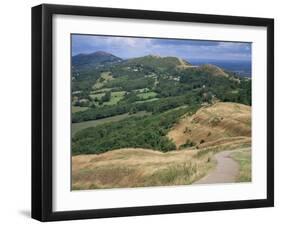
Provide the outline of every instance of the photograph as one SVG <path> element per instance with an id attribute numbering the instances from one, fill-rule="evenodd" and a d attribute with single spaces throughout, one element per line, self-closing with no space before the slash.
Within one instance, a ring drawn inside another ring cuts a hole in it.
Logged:
<path id="1" fill-rule="evenodd" d="M 80 190 L 165 186 L 251 182 L 251 117 L 252 43 L 219 40 L 181 39 L 154 37 L 133 37 L 87 34 L 71 34 L 71 166 L 71 190 Z"/>
<path id="2" fill-rule="evenodd" d="M 32 7 L 32 28 L 31 41 L 32 45 L 31 122 L 32 129 L 31 178 L 31 218 L 41 221 L 54 221 L 137 216 L 272 207 L 274 203 L 274 18 L 246 16 L 224 15 L 222 11 L 209 14 L 184 12 L 122 8 L 115 8 L 69 5 L 42 4 Z"/>

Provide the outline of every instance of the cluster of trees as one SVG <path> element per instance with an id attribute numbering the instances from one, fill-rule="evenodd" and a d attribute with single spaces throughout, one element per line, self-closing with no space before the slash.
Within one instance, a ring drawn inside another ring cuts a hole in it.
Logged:
<path id="1" fill-rule="evenodd" d="M 138 148 L 145 148 L 159 150 L 165 152 L 172 150 L 176 148 L 174 143 L 166 137 L 168 131 L 179 118 L 183 114 L 189 111 L 195 111 L 195 108 L 184 108 L 186 109 L 181 109 L 149 116 L 139 117 L 133 117 L 117 122 L 103 124 L 98 126 L 85 129 L 77 133 L 72 139 L 72 150 L 73 154 L 97 154 L 116 149 L 129 147 Z"/>
<path id="2" fill-rule="evenodd" d="M 231 77 L 215 76 L 207 72 L 196 70 L 185 70 L 179 73 L 181 83 L 189 85 L 191 89 L 200 89 L 205 92 L 212 94 L 222 101 L 227 102 L 236 102 L 248 105 L 251 105 L 251 80 L 247 80 L 246 78 L 239 78 Z"/>
<path id="3" fill-rule="evenodd" d="M 106 102 L 110 101 L 111 97 L 111 93 L 112 92 L 109 91 L 105 92 L 105 96 L 104 94 L 100 99 L 102 103 L 105 102 Z"/>
<path id="4" fill-rule="evenodd" d="M 125 113 L 129 113 L 135 111 L 144 111 L 151 112 L 154 114 L 163 112 L 183 105 L 188 105 L 192 107 L 197 107 L 202 100 L 202 97 L 196 92 L 192 92 L 185 95 L 172 97 L 162 98 L 158 100 L 151 102 L 135 103 L 121 102 L 117 105 L 98 107 L 100 108 L 89 108 L 88 110 L 74 113 L 72 116 L 72 121 L 73 123 L 104 118 L 113 116 Z"/>
<path id="5" fill-rule="evenodd" d="M 143 88 L 152 88 L 154 83 L 154 79 L 145 77 L 142 74 L 142 77 L 138 77 L 134 76 L 133 77 L 125 76 L 116 78 L 106 83 L 104 87 L 109 88 L 119 87 L 123 89 L 122 90 L 126 91 L 130 91 Z"/>
<path id="6" fill-rule="evenodd" d="M 110 91 L 106 92 L 104 96 L 100 100 L 100 107 L 94 108 L 90 108 L 86 111 L 74 113 L 72 119 L 73 122 L 78 122 L 99 119 L 130 112 L 141 111 L 146 111 L 154 113 L 162 112 L 179 106 L 188 104 L 190 105 L 199 104 L 203 102 L 211 102 L 213 97 L 215 97 L 226 102 L 236 102 L 251 105 L 251 80 L 240 78 L 242 79 L 230 79 L 229 77 L 215 76 L 206 71 L 191 69 L 188 70 L 174 71 L 174 76 L 180 78 L 179 82 L 159 76 L 156 88 L 154 85 L 155 79 L 143 76 L 137 77 L 136 74 L 132 77 L 126 76 L 118 77 L 111 81 L 107 82 L 105 87 L 120 90 L 126 90 L 126 94 L 123 99 L 117 105 L 111 106 L 101 106 L 103 102 L 109 101 L 111 97 Z M 158 100 L 151 102 L 135 103 L 140 100 L 141 100 L 133 90 L 139 89 L 141 88 L 148 88 L 156 92 Z M 77 102 L 76 105 L 81 106 L 91 106 L 91 100 L 89 97 L 90 91 L 92 87 L 82 89 L 81 93 L 75 94 L 81 99 L 89 99 L 89 102 Z M 73 85 L 82 84 L 89 78 L 87 73 L 85 74 L 82 73 L 82 77 L 77 78 Z"/>
<path id="7" fill-rule="evenodd" d="M 92 89 L 92 87 L 97 80 L 100 76 L 101 72 L 100 70 L 92 69 L 86 70 L 82 70 L 72 69 L 72 91 L 85 91 L 90 92 Z"/>
<path id="8" fill-rule="evenodd" d="M 125 61 L 117 64 L 109 64 L 101 69 L 97 68 L 91 69 L 87 68 L 81 71 L 73 70 L 72 78 L 72 91 L 76 92 L 74 101 L 78 99 L 74 104 L 78 106 L 91 106 L 88 110 L 77 112 L 72 114 L 72 123 L 105 118 L 126 113 L 133 114 L 139 111 L 151 112 L 151 116 L 135 117 L 133 116 L 118 122 L 107 123 L 91 128 L 84 129 L 76 134 L 72 139 L 72 148 L 73 154 L 96 154 L 116 149 L 129 147 L 155 149 L 165 152 L 175 149 L 175 144 L 166 137 L 167 132 L 171 127 L 184 113 L 189 112 L 191 113 L 197 110 L 203 102 L 212 102 L 214 97 L 226 102 L 236 102 L 251 105 L 251 80 L 246 78 L 236 77 L 232 74 L 228 73 L 231 77 L 214 75 L 214 71 L 210 69 L 198 70 L 195 68 L 189 68 L 179 70 L 174 66 L 178 64 L 178 58 L 160 58 L 152 56 L 148 57 Z M 106 91 L 104 95 L 98 99 L 99 107 L 91 103 L 98 101 L 91 99 L 90 95 L 93 86 L 100 76 L 102 71 L 110 71 L 114 78 L 106 82 L 102 88 L 110 88 L 111 91 Z M 149 90 L 156 92 L 159 99 L 151 102 L 136 102 L 142 99 L 137 94 L 136 90 L 146 88 Z M 112 91 L 127 91 L 123 98 L 119 103 L 111 106 L 103 106 L 102 103 L 110 101 Z M 191 147 L 195 145 L 193 142 L 188 140 L 181 148 Z"/>
<path id="9" fill-rule="evenodd" d="M 159 97 L 163 97 L 178 96 L 182 95 L 192 90 L 192 88 L 190 84 L 186 83 L 181 83 L 169 80 L 170 79 L 159 78 L 159 82 L 156 87 L 155 90 L 155 92 L 157 92 L 159 96 Z"/>

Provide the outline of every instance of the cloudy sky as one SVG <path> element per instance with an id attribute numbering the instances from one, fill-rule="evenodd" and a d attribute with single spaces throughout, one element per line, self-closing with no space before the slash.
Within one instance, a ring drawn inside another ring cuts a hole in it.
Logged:
<path id="1" fill-rule="evenodd" d="M 106 51 L 124 59 L 143 56 L 151 54 L 163 56 L 175 56 L 190 60 L 216 60 L 251 61 L 251 44 L 249 43 L 228 42 L 218 41 L 185 40 L 148 38 L 117 37 L 109 36 L 79 35 L 72 35 L 72 56 L 76 55 L 80 53 L 91 53 L 97 51 Z"/>

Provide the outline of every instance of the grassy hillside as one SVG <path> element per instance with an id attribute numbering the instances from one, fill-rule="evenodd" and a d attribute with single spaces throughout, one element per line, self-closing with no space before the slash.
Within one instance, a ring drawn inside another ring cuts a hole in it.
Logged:
<path id="1" fill-rule="evenodd" d="M 179 68 L 184 68 L 192 65 L 188 62 L 182 59 L 175 57 L 163 57 L 152 55 L 148 55 L 148 56 L 130 59 L 125 62 L 124 61 L 124 65 L 135 66 L 144 67 L 148 67 L 160 70 L 165 70 Z"/>
<path id="2" fill-rule="evenodd" d="M 214 156 L 218 151 L 234 150 L 231 157 L 239 163 L 240 169 L 237 181 L 251 181 L 251 79 L 237 76 L 236 74 L 210 64 L 195 66 L 184 60 L 177 57 L 161 57 L 152 55 L 124 60 L 109 53 L 100 51 L 92 54 L 82 54 L 72 57 L 72 190 L 83 189 L 174 185 L 190 184 L 202 177 L 215 166 Z"/>
<path id="3" fill-rule="evenodd" d="M 163 151 L 170 151 L 175 149 L 192 148 L 201 148 L 231 143 L 248 142 L 251 136 L 251 108 L 245 105 L 234 103 L 217 103 L 210 106 L 201 107 L 197 112 L 198 107 L 186 107 L 178 108 L 149 116 L 141 117 L 133 117 L 115 122 L 107 123 L 83 130 L 76 133 L 72 140 L 72 148 L 73 154 L 96 154 L 120 148 L 146 148 Z"/>
<path id="4" fill-rule="evenodd" d="M 138 148 L 129 148 L 116 150 L 97 155 L 78 155 L 72 157 L 72 190 L 89 189 L 112 188 L 137 187 L 156 186 L 179 185 L 186 185 L 191 184 L 204 176 L 217 165 L 213 158 L 214 154 L 223 150 L 233 150 L 234 158 L 239 161 L 242 167 L 238 176 L 237 181 L 251 181 L 251 162 L 247 156 L 249 156 L 250 145 L 248 142 L 242 143 L 237 143 L 225 144 L 208 148 L 196 149 L 189 149 L 163 153 L 158 151 Z M 242 147 L 249 147 L 244 150 L 240 149 Z"/>
<path id="5" fill-rule="evenodd" d="M 196 70 L 207 73 L 211 74 L 215 76 L 229 77 L 229 75 L 223 70 L 217 66 L 209 64 L 204 64 L 206 65 L 203 65 L 197 68 Z"/>
<path id="6" fill-rule="evenodd" d="M 193 66 L 186 61 L 176 57 L 160 57 L 151 55 L 122 61 L 109 53 L 99 52 L 90 55 L 80 56 L 82 65 L 90 60 L 110 62 L 113 57 L 114 64 L 103 63 L 101 67 L 92 66 L 90 70 L 74 72 L 72 83 L 72 104 L 73 108 L 72 119 L 75 127 L 82 131 L 76 133 L 76 129 L 72 140 L 72 146 L 73 154 L 84 154 L 101 153 L 115 149 L 130 147 L 139 148 L 146 148 L 163 151 L 169 151 L 177 148 L 196 147 L 234 141 L 236 139 L 250 136 L 251 126 L 250 106 L 245 106 L 251 104 L 251 80 L 237 77 L 214 65 Z M 150 114 L 144 117 L 132 117 L 119 120 L 111 120 L 111 118 L 118 118 L 123 115 L 134 115 L 144 111 Z M 194 116 L 190 115 L 201 106 L 209 106 L 213 107 L 203 107 Z M 213 104 L 220 101 L 237 103 L 221 103 Z M 107 121 L 111 123 L 98 123 Z M 77 66 L 80 61 L 75 61 Z M 181 118 L 184 113 L 185 117 Z"/>
<path id="7" fill-rule="evenodd" d="M 103 51 L 99 51 L 97 52 L 92 53 L 88 54 L 79 54 L 72 57 L 72 65 L 75 69 L 76 70 L 87 70 L 92 69 L 99 66 L 103 66 L 104 64 L 108 64 L 112 63 L 121 62 L 122 60 L 121 58 L 117 57 L 112 54 Z"/>
<path id="8" fill-rule="evenodd" d="M 182 116 L 178 123 L 174 125 L 167 135 L 170 139 L 174 141 L 178 149 L 190 146 L 198 146 L 203 147 L 208 146 L 212 146 L 218 143 L 222 143 L 232 141 L 239 139 L 243 139 L 246 137 L 251 137 L 251 108 L 250 106 L 234 103 L 224 103 L 220 102 L 213 105 L 200 108 L 195 114 L 190 116 L 189 114 Z"/>
<path id="9" fill-rule="evenodd" d="M 106 123 L 85 129 L 76 133 L 72 139 L 72 153 L 76 155 L 79 154 L 97 154 L 116 149 L 129 147 L 138 148 L 145 148 L 163 151 L 164 152 L 176 149 L 175 145 L 166 135 L 169 130 L 178 119 L 182 115 L 187 112 L 192 112 L 197 109 L 193 107 L 188 107 L 149 116 L 137 117 L 132 116 L 132 117 L 116 122 Z"/>
<path id="10" fill-rule="evenodd" d="M 239 174 L 237 177 L 237 181 L 242 182 L 250 182 L 252 178 L 252 168 L 251 170 L 252 162 L 252 158 L 251 149 L 249 148 L 245 148 L 245 149 L 238 151 L 232 154 L 232 158 L 238 162 L 240 166 Z"/>
<path id="11" fill-rule="evenodd" d="M 207 155 L 201 158 L 196 158 L 196 151 L 187 151 L 163 153 L 161 152 L 144 149 L 127 149 L 117 150 L 98 155 L 81 155 L 72 157 L 72 190 L 83 189 L 111 188 L 124 187 L 135 187 L 169 185 L 177 185 L 190 184 L 203 176 L 210 168 L 214 166 L 214 163 L 208 159 Z"/>

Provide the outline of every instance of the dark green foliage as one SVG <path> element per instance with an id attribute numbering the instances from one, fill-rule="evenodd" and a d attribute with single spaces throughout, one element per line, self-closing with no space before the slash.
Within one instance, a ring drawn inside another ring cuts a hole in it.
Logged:
<path id="1" fill-rule="evenodd" d="M 110 101 L 111 97 L 111 92 L 109 91 L 107 92 L 106 92 L 104 96 L 101 97 L 101 101 L 103 102 L 107 102 Z"/>
<path id="2" fill-rule="evenodd" d="M 184 149 L 190 147 L 192 147 L 196 145 L 195 143 L 188 139 L 186 142 L 187 143 L 185 143 L 181 145 L 180 145 L 179 149 Z"/>
<path id="3" fill-rule="evenodd" d="M 201 100 L 199 95 L 195 93 L 191 92 L 190 94 L 182 96 L 163 98 L 152 102 L 136 103 L 121 102 L 117 105 L 109 106 L 105 106 L 93 109 L 89 109 L 85 111 L 72 114 L 72 122 L 79 122 L 104 118 L 130 112 L 133 108 L 137 111 L 145 111 L 155 113 L 159 113 L 184 105 L 197 106 Z"/>
<path id="4" fill-rule="evenodd" d="M 91 128 L 85 129 L 77 133 L 72 140 L 72 150 L 73 154 L 96 154 L 116 149 L 129 147 L 136 148 L 145 148 L 164 151 L 162 152 L 173 150 L 176 148 L 173 142 L 165 136 L 168 131 L 179 118 L 180 116 L 188 111 L 195 111 L 195 108 L 186 108 L 150 116 L 138 117 L 134 117 L 117 122 L 109 123 Z"/>
<path id="5" fill-rule="evenodd" d="M 251 100 L 252 100 L 251 94 L 252 96 L 251 89 L 252 91 L 251 86 L 251 80 L 242 80 L 240 84 L 239 91 L 238 101 L 236 102 L 242 103 L 247 105 L 251 105 L 252 104 Z"/>
<path id="6" fill-rule="evenodd" d="M 72 58 L 72 105 L 89 107 L 87 110 L 73 113 L 72 118 L 73 123 L 91 120 L 96 120 L 126 113 L 133 114 L 139 111 L 151 112 L 151 115 L 143 117 L 133 117 L 118 122 L 114 122 L 82 130 L 76 134 L 72 141 L 72 148 L 73 154 L 81 154 L 100 153 L 115 149 L 128 147 L 145 148 L 166 151 L 175 150 L 175 144 L 166 137 L 167 131 L 179 118 L 183 114 L 187 112 L 192 113 L 204 103 L 212 103 L 216 100 L 227 102 L 234 102 L 251 105 L 251 79 L 240 77 L 230 72 L 226 72 L 216 66 L 210 65 L 188 68 L 189 63 L 182 61 L 175 57 L 168 57 L 162 58 L 154 56 L 141 57 L 124 61 L 110 54 L 100 52 L 98 57 L 89 55 Z M 116 104 L 106 106 L 103 102 L 109 102 L 114 91 L 123 91 L 121 97 Z M 93 86 L 98 79 L 102 82 L 101 72 L 108 72 L 112 77 L 101 84 L 100 88 L 93 91 Z M 188 140 L 180 148 L 186 148 L 198 145 Z M 152 102 L 143 97 L 146 92 L 153 92 Z M 93 94 L 104 94 L 99 98 L 93 98 Z M 219 123 L 218 120 L 211 123 Z M 202 139 L 199 143 L 205 143 Z"/>
<path id="7" fill-rule="evenodd" d="M 174 69 L 178 66 L 182 64 L 181 63 L 177 57 L 160 57 L 149 55 L 148 56 L 131 59 L 128 60 L 123 63 L 125 65 L 134 66 L 137 68 L 141 69 L 144 67 L 152 69 L 155 71 L 166 71 L 170 69 Z M 186 65 L 190 65 L 188 62 L 183 60 L 183 61 Z"/>
<path id="8" fill-rule="evenodd" d="M 72 92 L 79 91 L 82 93 L 80 94 L 74 94 L 80 98 L 84 98 L 88 96 L 89 95 L 93 85 L 94 85 L 96 81 L 100 76 L 101 71 L 95 70 L 83 71 L 79 71 L 73 70 L 72 73 Z"/>
<path id="9" fill-rule="evenodd" d="M 72 114 L 72 121 L 73 123 L 78 122 L 93 120 L 109 117 L 129 112 L 130 106 L 128 105 L 114 105 L 112 106 L 105 106 L 93 109 L 89 109 L 83 112 L 79 112 Z"/>
<path id="10" fill-rule="evenodd" d="M 201 93 L 203 94 L 203 102 L 210 102 L 212 95 L 224 102 L 236 102 L 244 104 L 251 105 L 251 80 L 244 78 L 240 78 L 238 79 L 232 76 L 233 77 L 216 76 L 206 71 L 199 70 L 195 69 L 191 69 L 185 70 L 180 73 L 180 82 L 182 83 L 191 85 L 193 89 L 201 89 Z"/>
<path id="11" fill-rule="evenodd" d="M 110 88 L 116 87 L 120 87 L 125 91 L 131 91 L 136 89 L 147 88 L 152 88 L 154 81 L 152 78 L 148 78 L 142 77 L 138 78 L 126 76 L 122 76 L 111 81 L 106 84 L 105 87 Z"/>

